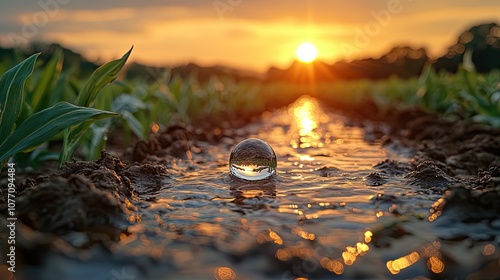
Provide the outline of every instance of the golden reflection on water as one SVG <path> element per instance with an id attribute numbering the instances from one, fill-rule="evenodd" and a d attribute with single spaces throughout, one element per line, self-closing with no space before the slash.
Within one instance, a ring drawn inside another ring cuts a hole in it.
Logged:
<path id="1" fill-rule="evenodd" d="M 196 227 L 196 228 L 200 234 L 207 236 L 214 236 L 218 237 L 223 238 L 227 235 L 220 224 L 210 223 L 199 223 Z"/>
<path id="2" fill-rule="evenodd" d="M 432 214 L 428 217 L 428 221 L 431 222 L 435 221 L 440 215 L 441 217 L 442 211 L 440 210 L 443 206 L 443 204 L 445 200 L 442 198 L 439 199 L 433 204 L 431 209 L 428 211 Z"/>
<path id="3" fill-rule="evenodd" d="M 324 145 L 321 141 L 321 135 L 314 129 L 318 128 L 318 123 L 321 121 L 328 121 L 324 119 L 329 117 L 326 114 L 318 112 L 315 104 L 311 99 L 303 98 L 294 106 L 289 109 L 289 114 L 293 116 L 295 120 L 295 125 L 297 129 L 298 133 L 290 142 L 291 146 L 294 148 L 312 148 L 321 147 Z"/>
<path id="4" fill-rule="evenodd" d="M 339 261 L 335 259 L 331 259 L 327 257 L 323 257 L 320 261 L 320 265 L 324 268 L 339 275 L 343 273 L 344 271 L 344 265 Z"/>
<path id="5" fill-rule="evenodd" d="M 298 235 L 299 236 L 304 239 L 313 241 L 315 238 L 315 234 L 313 233 L 308 232 L 299 227 L 295 228 L 292 228 L 291 232 Z"/>
<path id="6" fill-rule="evenodd" d="M 218 280 L 233 280 L 237 278 L 237 275 L 235 271 L 228 267 L 216 267 L 214 270 L 214 277 Z"/>
<path id="7" fill-rule="evenodd" d="M 444 269 L 444 263 L 437 257 L 433 256 L 432 258 L 431 256 L 427 262 L 428 268 L 433 272 L 437 274 L 442 272 Z"/>
<path id="8" fill-rule="evenodd" d="M 372 232 L 368 230 L 369 231 L 365 231 L 364 235 L 364 239 L 366 243 L 367 243 L 371 242 L 373 234 Z"/>
<path id="9" fill-rule="evenodd" d="M 268 229 L 267 234 L 263 233 L 261 233 L 257 236 L 256 240 L 259 244 L 263 244 L 267 242 L 274 242 L 275 244 L 282 245 L 283 243 L 283 239 L 274 231 L 270 229 Z"/>
<path id="10" fill-rule="evenodd" d="M 282 245 L 283 243 L 283 239 L 275 232 L 269 229 L 269 236 L 273 241 L 275 243 L 279 245 Z"/>
<path id="11" fill-rule="evenodd" d="M 420 258 L 420 254 L 417 252 L 412 252 L 412 253 L 394 260 L 388 261 L 386 265 L 389 271 L 393 274 L 397 274 L 402 270 L 412 265 L 417 262 Z"/>
<path id="12" fill-rule="evenodd" d="M 438 274 L 444 271 L 445 266 L 441 259 L 442 259 L 442 255 L 439 251 L 439 250 L 441 246 L 440 242 L 436 241 L 429 245 L 428 245 L 422 249 L 421 255 L 428 258 L 427 263 L 428 268 L 434 273 Z"/>
<path id="13" fill-rule="evenodd" d="M 347 246 L 345 251 L 342 253 L 342 257 L 344 261 L 345 264 L 349 266 L 353 265 L 356 260 L 358 256 L 362 256 L 366 254 L 367 251 L 368 253 L 369 248 L 368 244 L 359 242 L 354 246 Z"/>

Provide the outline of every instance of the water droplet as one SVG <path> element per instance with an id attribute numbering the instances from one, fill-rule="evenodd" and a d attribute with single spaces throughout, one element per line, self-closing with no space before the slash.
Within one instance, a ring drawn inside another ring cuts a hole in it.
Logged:
<path id="1" fill-rule="evenodd" d="M 265 179 L 275 174 L 277 165 L 277 160 L 275 152 L 269 144 L 259 139 L 251 138 L 238 143 L 233 149 L 230 156 L 230 170 L 231 174 L 239 178 L 252 181 Z"/>

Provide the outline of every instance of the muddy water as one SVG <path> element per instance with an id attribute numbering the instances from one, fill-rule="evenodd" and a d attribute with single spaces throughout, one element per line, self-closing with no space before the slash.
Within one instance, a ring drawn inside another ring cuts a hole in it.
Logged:
<path id="1" fill-rule="evenodd" d="M 397 279 L 424 277 L 419 279 L 476 276 L 488 265 L 498 265 L 499 223 L 458 224 L 440 217 L 440 213 L 431 213 L 431 208 L 442 197 L 442 193 L 410 185 L 404 176 L 409 172 L 408 162 L 411 152 L 401 148 L 383 148 L 380 140 L 366 141 L 362 128 L 347 125 L 345 118 L 326 111 L 314 98 L 303 97 L 287 108 L 263 115 L 260 123 L 251 124 L 242 129 L 238 139 L 224 138 L 218 146 L 202 143 L 204 154 L 190 153 L 188 159 L 168 162 L 169 177 L 154 191 L 139 193 L 133 202 L 137 209 L 129 213 L 127 232 L 121 234 L 118 242 L 109 245 L 109 250 L 94 248 L 87 250 L 48 254 L 43 268 L 27 268 L 26 275 L 42 279 L 54 279 L 52 275 L 59 275 L 59 279 L 314 279 L 392 278 Z M 235 184 L 229 176 L 228 160 L 231 149 L 237 142 L 248 137 L 256 137 L 268 142 L 274 149 L 278 158 L 277 176 L 268 182 L 251 185 Z M 80 236 L 73 235 L 65 240 L 76 244 Z"/>

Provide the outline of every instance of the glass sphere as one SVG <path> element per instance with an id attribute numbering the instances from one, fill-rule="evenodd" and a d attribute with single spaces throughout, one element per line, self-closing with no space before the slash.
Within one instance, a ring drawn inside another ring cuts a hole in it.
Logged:
<path id="1" fill-rule="evenodd" d="M 269 144 L 259 139 L 253 138 L 249 138 L 237 144 L 231 152 L 229 161 L 231 174 L 241 179 L 253 181 L 258 180 L 262 180 L 270 177 L 276 172 L 277 162 L 277 158 L 275 152 Z"/>

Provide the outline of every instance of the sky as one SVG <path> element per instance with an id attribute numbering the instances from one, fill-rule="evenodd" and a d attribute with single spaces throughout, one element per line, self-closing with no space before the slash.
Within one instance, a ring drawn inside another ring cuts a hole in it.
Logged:
<path id="1" fill-rule="evenodd" d="M 295 51 L 302 42 L 309 41 L 318 48 L 318 59 L 330 63 L 337 61 L 379 56 L 397 45 L 408 45 L 414 47 L 425 47 L 430 55 L 436 57 L 444 54 L 447 47 L 455 43 L 459 34 L 473 25 L 495 21 L 500 23 L 500 1 L 496 0 L 418 0 L 347 1 L 311 0 L 292 1 L 288 0 L 125 0 L 117 1 L 95 0 L 36 0 L 0 1 L 0 46 L 21 45 L 34 40 L 59 43 L 85 55 L 93 60 L 104 61 L 121 57 L 133 44 L 134 48 L 130 60 L 154 66 L 168 65 L 172 66 L 192 62 L 204 65 L 222 65 L 261 72 L 265 71 L 271 66 L 286 68 L 295 58 Z"/>

